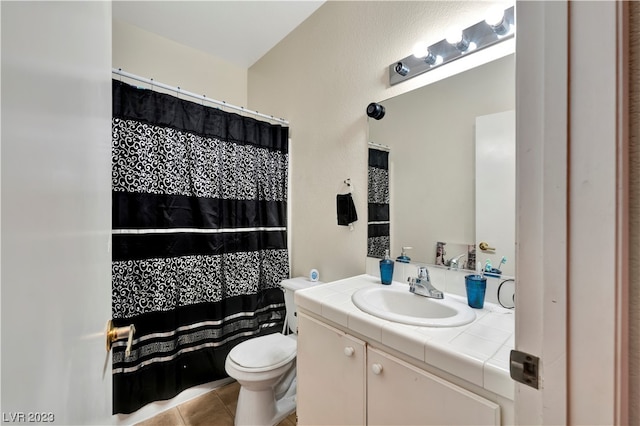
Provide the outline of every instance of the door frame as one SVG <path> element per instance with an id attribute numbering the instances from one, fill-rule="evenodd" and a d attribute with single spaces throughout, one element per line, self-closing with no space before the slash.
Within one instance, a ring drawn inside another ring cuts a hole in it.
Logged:
<path id="1" fill-rule="evenodd" d="M 515 403 L 517 424 L 623 424 L 628 422 L 628 306 L 625 302 L 628 291 L 628 124 L 627 99 L 628 5 L 623 2 L 570 2 L 563 0 L 550 2 L 518 1 L 516 7 L 518 27 L 516 55 L 517 196 L 516 349 L 540 357 L 540 390 L 516 383 Z"/>

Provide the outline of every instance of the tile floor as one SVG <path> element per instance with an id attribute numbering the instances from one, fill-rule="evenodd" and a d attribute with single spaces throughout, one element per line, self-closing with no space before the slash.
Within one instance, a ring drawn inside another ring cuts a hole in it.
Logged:
<path id="1" fill-rule="evenodd" d="M 213 390 L 199 397 L 193 399 L 144 421 L 137 424 L 136 426 L 233 426 L 238 394 L 240 388 L 237 382 L 233 382 L 222 387 Z M 280 426 L 295 426 L 297 423 L 295 411 L 277 425 Z"/>

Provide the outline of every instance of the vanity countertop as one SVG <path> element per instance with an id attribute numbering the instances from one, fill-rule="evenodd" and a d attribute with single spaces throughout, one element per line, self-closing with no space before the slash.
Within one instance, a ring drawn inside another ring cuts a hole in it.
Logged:
<path id="1" fill-rule="evenodd" d="M 366 337 L 369 342 L 377 342 L 401 353 L 451 374 L 510 400 L 514 399 L 514 383 L 509 374 L 509 355 L 514 346 L 515 315 L 513 311 L 485 301 L 483 309 L 474 309 L 477 318 L 469 324 L 457 327 L 438 328 L 407 325 L 384 320 L 363 312 L 352 303 L 351 296 L 355 291 L 365 287 L 381 285 L 378 277 L 364 274 L 296 291 L 295 300 L 299 309 L 309 312 L 339 326 L 346 331 L 351 331 Z M 445 297 L 466 304 L 466 298 L 445 292 Z M 402 286 L 408 290 L 408 284 L 393 281 L 392 286 Z"/>

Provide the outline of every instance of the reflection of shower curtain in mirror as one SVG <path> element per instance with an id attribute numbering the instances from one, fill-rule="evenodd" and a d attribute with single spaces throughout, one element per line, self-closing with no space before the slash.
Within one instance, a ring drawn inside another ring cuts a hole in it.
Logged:
<path id="1" fill-rule="evenodd" d="M 373 257 L 384 257 L 385 250 L 390 250 L 389 195 L 389 183 L 388 160 L 389 152 L 371 148 L 369 148 L 368 183 L 368 234 L 367 255 Z"/>
<path id="2" fill-rule="evenodd" d="M 286 206 L 288 163 L 288 128 L 259 121 L 148 90 L 138 88 L 113 80 L 112 164 L 112 212 L 113 216 L 112 311 L 115 326 L 134 324 L 136 330 L 130 355 L 125 355 L 126 341 L 115 342 L 113 349 L 113 413 L 129 413 L 152 401 L 171 398 L 186 388 L 227 377 L 224 366 L 226 356 L 233 346 L 251 337 L 281 330 L 285 313 L 280 281 L 289 276 L 286 227 Z"/>

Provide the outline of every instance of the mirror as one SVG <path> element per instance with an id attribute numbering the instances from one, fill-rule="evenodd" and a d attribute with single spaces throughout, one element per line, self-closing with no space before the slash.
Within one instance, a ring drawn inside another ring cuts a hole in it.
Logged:
<path id="1" fill-rule="evenodd" d="M 486 175 L 476 176 L 476 137 L 476 130 L 492 126 L 476 125 L 476 119 L 485 124 L 484 117 L 515 110 L 515 56 L 511 54 L 506 56 L 381 102 L 385 110 L 384 118 L 377 120 L 369 118 L 369 142 L 388 146 L 390 242 L 391 256 L 395 260 L 405 245 L 413 248 L 407 252 L 412 262 L 436 264 L 438 242 L 445 243 L 444 264 L 461 254 L 468 254 L 460 260 L 460 266 L 472 268 L 476 261 L 485 262 L 488 258 L 496 268 L 502 257 L 507 257 L 507 264 L 500 265 L 503 275 L 515 276 L 515 178 L 479 185 L 476 195 L 476 178 L 481 179 Z M 515 136 L 512 137 L 513 156 L 504 156 L 501 151 L 494 151 L 490 158 L 511 166 L 515 177 Z M 493 202 L 476 204 L 476 200 L 497 199 L 512 205 L 512 211 L 506 213 L 509 220 L 504 219 L 507 209 L 497 206 L 492 210 Z M 476 259 L 469 263 L 469 247 L 477 246 L 481 240 L 495 250 L 483 251 L 476 247 Z M 476 229 L 476 223 L 492 222 L 496 225 L 492 231 L 483 233 Z M 501 226 L 509 228 L 510 236 L 507 241 L 497 235 Z M 513 112 L 506 119 L 515 133 L 515 116 Z M 494 166 L 481 164 L 479 170 L 495 170 Z M 495 139 L 490 133 L 483 137 L 491 142 Z M 481 234 L 486 240 L 475 239 Z M 483 204 L 482 212 L 477 210 Z"/>

